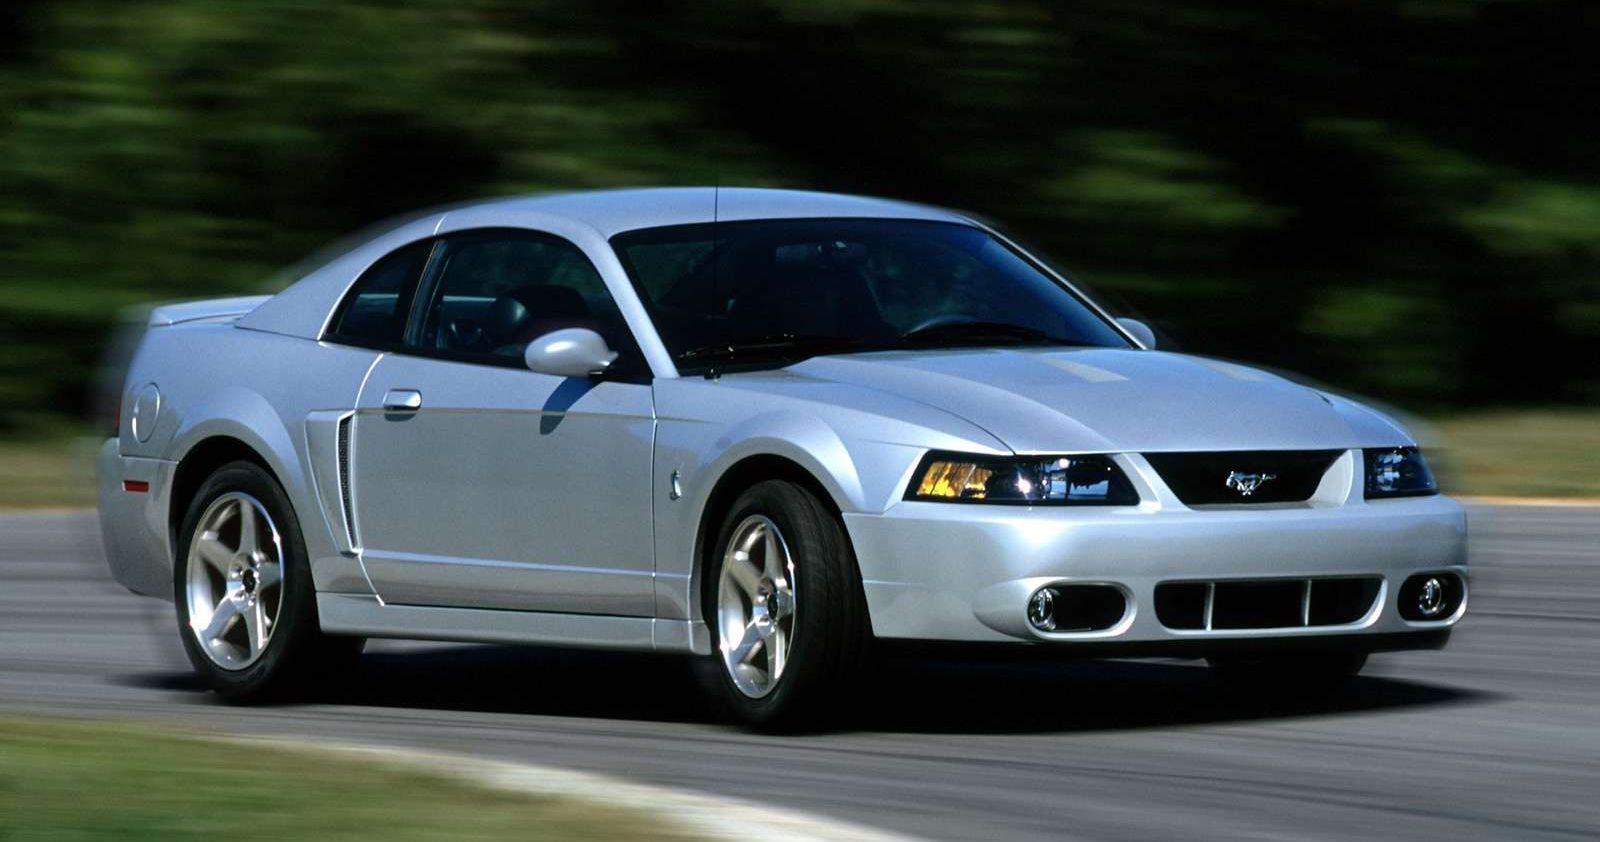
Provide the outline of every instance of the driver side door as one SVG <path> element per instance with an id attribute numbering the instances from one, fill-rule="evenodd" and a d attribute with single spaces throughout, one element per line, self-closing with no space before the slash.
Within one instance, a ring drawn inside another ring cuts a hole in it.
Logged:
<path id="1" fill-rule="evenodd" d="M 376 362 L 359 396 L 351 445 L 352 503 L 366 572 L 386 603 L 648 617 L 654 611 L 651 464 L 655 421 L 645 366 L 600 276 L 579 248 L 559 237 L 518 229 L 490 229 L 447 235 L 433 248 L 399 347 Z M 565 326 L 598 330 L 622 356 L 604 380 L 565 378 L 527 370 L 522 351 L 534 337 Z"/>

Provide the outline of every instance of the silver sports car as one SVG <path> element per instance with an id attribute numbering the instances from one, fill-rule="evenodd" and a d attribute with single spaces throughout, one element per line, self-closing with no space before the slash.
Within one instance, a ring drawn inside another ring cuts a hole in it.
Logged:
<path id="1" fill-rule="evenodd" d="M 1148 327 L 1111 316 L 1038 259 L 986 225 L 953 211 L 872 198 L 770 190 L 685 187 L 507 199 L 428 213 L 399 224 L 334 258 L 275 296 L 211 300 L 156 308 L 129 367 L 117 430 L 99 455 L 99 515 L 114 576 L 132 591 L 175 599 L 179 632 L 196 669 L 228 698 L 256 698 L 347 666 L 370 636 L 683 652 L 694 656 L 713 693 L 746 721 L 771 722 L 807 716 L 839 700 L 875 645 L 911 642 L 992 644 L 1057 656 L 1201 656 L 1233 678 L 1303 687 L 1355 673 L 1371 651 L 1440 647 L 1467 606 L 1464 511 L 1439 493 L 1421 452 L 1401 425 L 1368 407 L 1241 365 L 1156 350 Z"/>

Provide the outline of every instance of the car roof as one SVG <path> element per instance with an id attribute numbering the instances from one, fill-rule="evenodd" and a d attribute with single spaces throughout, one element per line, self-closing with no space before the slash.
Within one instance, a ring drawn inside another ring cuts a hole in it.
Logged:
<path id="1" fill-rule="evenodd" d="M 378 259 L 405 244 L 449 231 L 485 227 L 525 227 L 552 232 L 591 248 L 623 231 L 674 225 L 768 219 L 865 218 L 904 219 L 970 223 L 972 218 L 951 210 L 895 200 L 835 193 L 746 187 L 671 187 L 620 189 L 510 197 L 463 204 L 409 215 L 400 221 L 377 227 L 378 231 L 319 266 L 236 322 L 241 327 L 310 338 L 320 338 L 325 322 L 355 279 Z"/>
<path id="2" fill-rule="evenodd" d="M 901 218 L 952 221 L 965 221 L 966 217 L 948 210 L 896 200 L 844 194 L 780 189 L 727 187 L 679 187 L 623 189 L 529 196 L 481 203 L 472 207 L 478 210 L 529 211 L 562 216 L 584 223 L 608 238 L 624 231 L 670 225 L 780 218 Z"/>

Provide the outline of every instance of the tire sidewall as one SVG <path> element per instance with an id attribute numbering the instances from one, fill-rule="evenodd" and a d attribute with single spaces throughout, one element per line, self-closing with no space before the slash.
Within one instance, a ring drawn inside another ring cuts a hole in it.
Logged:
<path id="1" fill-rule="evenodd" d="M 805 713 L 798 708 L 820 705 L 839 648 L 844 645 L 852 623 L 842 622 L 850 609 L 847 572 L 855 565 L 842 531 L 814 494 L 794 483 L 773 480 L 758 483 L 740 494 L 723 518 L 707 558 L 701 596 L 705 623 L 711 631 L 712 654 L 701 660 L 705 680 L 713 685 L 724 708 L 747 723 L 765 724 L 801 718 Z M 721 656 L 721 630 L 717 615 L 721 570 L 725 552 L 737 526 L 753 514 L 769 518 L 779 531 L 795 567 L 796 614 L 790 652 L 782 675 L 773 689 L 761 698 L 750 698 L 736 687 Z"/>
<path id="2" fill-rule="evenodd" d="M 174 593 L 178 626 L 184 649 L 195 669 L 221 695 L 229 699 L 242 700 L 263 696 L 282 672 L 297 645 L 316 626 L 314 592 L 300 527 L 289 499 L 277 481 L 256 464 L 242 461 L 226 464 L 205 480 L 192 499 L 178 534 L 174 558 Z M 228 670 L 214 663 L 202 649 L 190 625 L 187 591 L 189 553 L 201 516 L 216 499 L 229 492 L 243 492 L 261 503 L 277 528 L 282 544 L 283 561 L 279 611 L 274 630 L 261 657 L 241 670 Z"/>

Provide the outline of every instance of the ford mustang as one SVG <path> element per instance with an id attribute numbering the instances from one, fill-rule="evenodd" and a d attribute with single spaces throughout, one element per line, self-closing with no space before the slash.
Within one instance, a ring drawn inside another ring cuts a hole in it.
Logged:
<path id="1" fill-rule="evenodd" d="M 686 188 L 613 191 L 498 200 L 421 214 L 367 239 L 270 297 L 220 299 L 155 307 L 129 367 L 117 429 L 99 454 L 98 508 L 112 572 L 131 591 L 174 599 L 180 638 L 196 670 L 225 698 L 257 699 L 345 669 L 370 636 L 665 651 L 693 655 L 713 695 L 746 722 L 773 723 L 810 716 L 845 697 L 873 647 L 904 642 L 986 644 L 1052 655 L 1205 657 L 1226 676 L 1304 689 L 1355 673 L 1373 651 L 1440 647 L 1467 607 L 1464 511 L 1438 491 L 1422 452 L 1399 423 L 1355 402 L 1244 365 L 1161 351 L 1146 325 L 1110 315 L 1055 270 L 992 228 L 958 212 L 887 200 L 778 190 Z"/>

